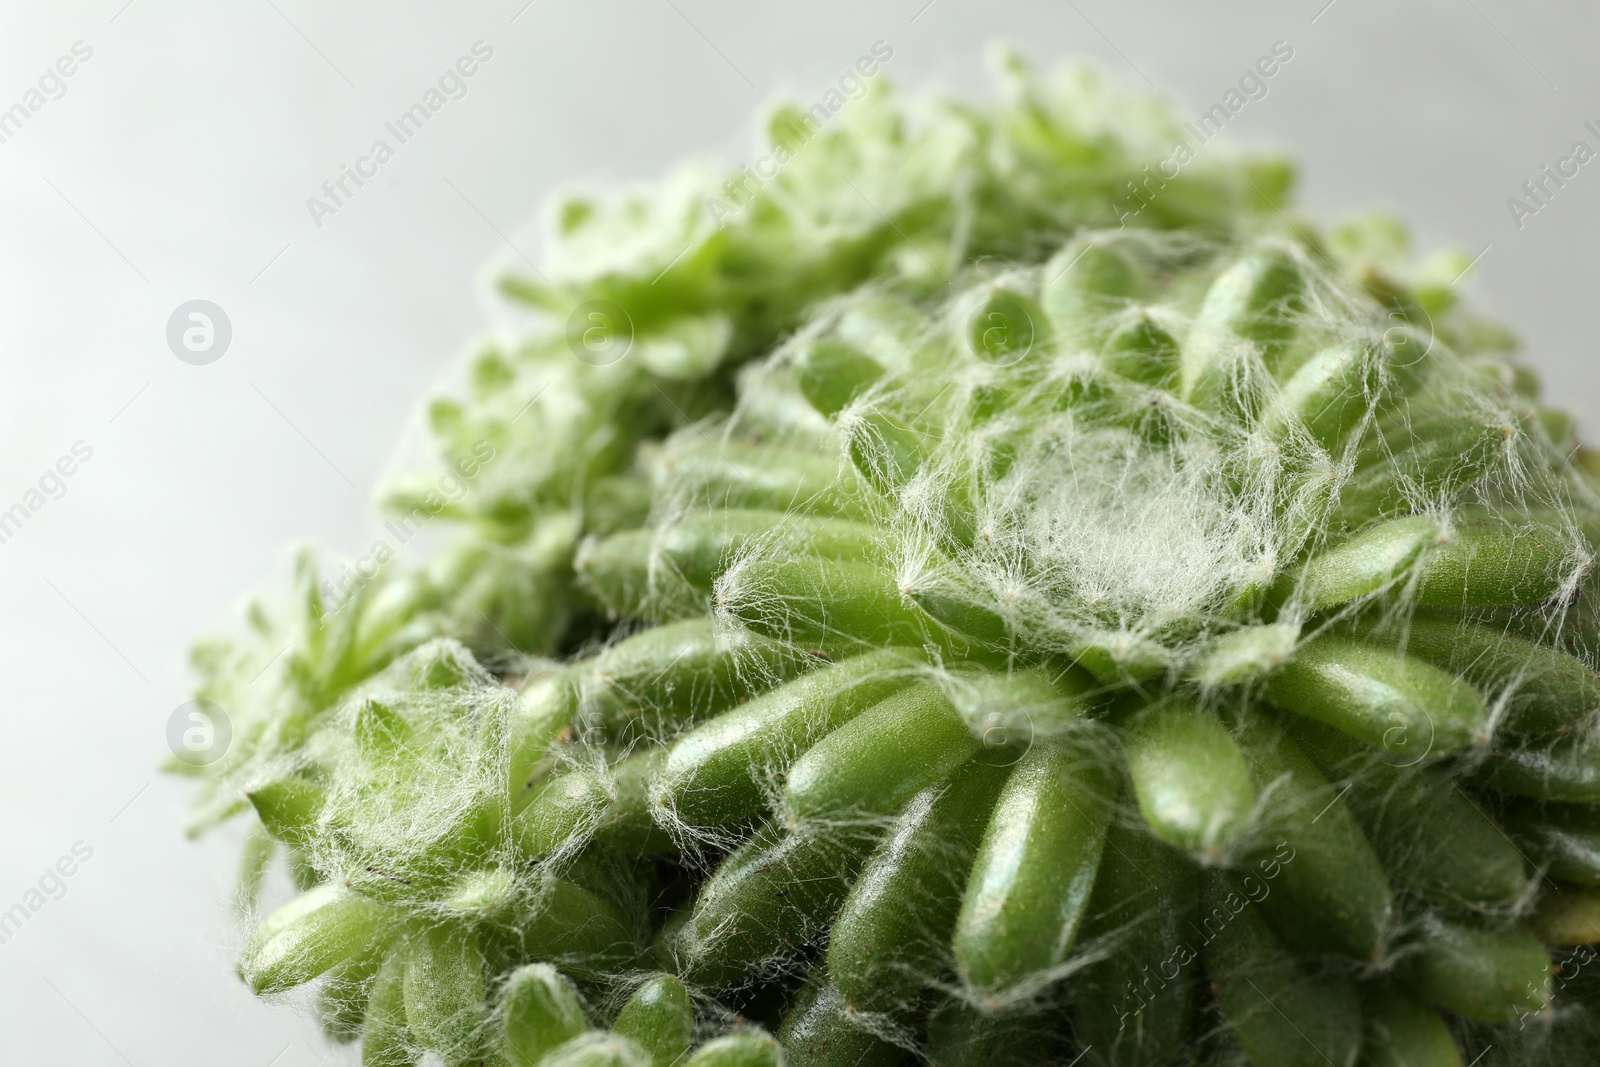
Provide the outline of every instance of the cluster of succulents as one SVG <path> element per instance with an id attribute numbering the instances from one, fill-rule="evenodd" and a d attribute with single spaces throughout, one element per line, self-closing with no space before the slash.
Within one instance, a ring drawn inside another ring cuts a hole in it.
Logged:
<path id="1" fill-rule="evenodd" d="M 717 179 L 693 170 L 656 195 L 558 203 L 547 277 L 504 286 L 543 311 L 528 340 L 486 348 L 472 363 L 471 395 L 431 406 L 443 467 L 473 485 L 459 500 L 429 500 L 430 470 L 388 496 L 401 513 L 446 514 L 459 539 L 420 567 L 397 559 L 332 596 L 306 557 L 285 606 L 252 605 L 249 634 L 201 646 L 201 692 L 235 720 L 232 750 L 202 771 L 197 831 L 236 814 L 257 822 L 245 859 L 244 905 L 282 859 L 301 894 L 253 925 L 239 971 L 258 994 L 313 989 L 322 1024 L 373 1064 L 742 1065 L 1461 1065 L 1582 1056 L 1600 1033 L 1592 942 L 1600 941 L 1600 619 L 1585 581 L 1600 528 L 1599 467 L 1510 354 L 1511 338 L 1458 305 L 1454 255 L 1415 265 L 1397 224 L 1372 218 L 1324 233 L 1286 213 L 1287 166 L 1212 148 L 1130 215 L 1116 203 L 1181 134 L 1164 108 L 1107 94 L 1079 69 L 1048 85 L 1007 59 L 1007 99 L 992 108 L 901 105 L 881 87 L 793 151 L 787 166 L 732 218 L 705 219 Z M 591 359 L 567 320 L 599 300 L 628 319 L 622 359 Z"/>

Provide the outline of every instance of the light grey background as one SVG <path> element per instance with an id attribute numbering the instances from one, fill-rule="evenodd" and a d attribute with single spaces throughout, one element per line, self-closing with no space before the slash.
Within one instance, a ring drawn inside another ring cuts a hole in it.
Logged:
<path id="1" fill-rule="evenodd" d="M 1593 363 L 1600 162 L 1588 167 L 1519 232 L 1504 202 L 1581 137 L 1600 114 L 1600 70 L 1592 61 L 1600 14 L 1591 4 L 1480 0 L 1200 2 L 925 0 L 746 3 L 706 0 L 475 0 L 469 3 L 121 0 L 0 5 L 0 110 L 81 39 L 94 55 L 0 152 L 0 511 L 81 440 L 94 456 L 0 553 L 0 912 L 17 901 L 79 840 L 94 855 L 0 952 L 0 1059 L 44 1064 L 280 1067 L 340 1061 L 307 1017 L 253 1002 L 232 975 L 234 932 L 224 909 L 237 849 L 228 831 L 194 844 L 180 837 L 186 783 L 156 776 L 168 715 L 186 696 L 185 646 L 282 561 L 285 543 L 310 535 L 345 553 L 369 543 L 369 493 L 426 389 L 471 339 L 504 315 L 482 284 L 490 260 L 538 255 L 533 209 L 560 184 L 652 178 L 686 153 L 748 159 L 757 105 L 777 91 L 812 99 L 879 38 L 896 49 L 887 73 L 905 87 L 985 91 L 980 44 L 1004 36 L 1041 62 L 1088 55 L 1124 87 L 1172 92 L 1192 115 L 1213 103 L 1279 38 L 1295 48 L 1294 60 L 1228 128 L 1232 138 L 1287 146 L 1304 162 L 1303 203 L 1319 219 L 1374 203 L 1401 209 L 1425 241 L 1485 251 L 1468 289 L 1521 331 L 1554 396 L 1600 432 L 1600 372 Z M 463 99 L 451 103 L 342 210 L 316 229 L 304 203 L 478 39 L 495 49 Z M 180 363 L 163 339 L 172 309 L 196 297 L 219 303 L 233 322 L 233 347 L 210 367 Z"/>

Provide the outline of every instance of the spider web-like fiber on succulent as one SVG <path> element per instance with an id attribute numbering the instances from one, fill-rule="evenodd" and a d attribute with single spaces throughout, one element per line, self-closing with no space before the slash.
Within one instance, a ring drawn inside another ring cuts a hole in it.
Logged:
<path id="1" fill-rule="evenodd" d="M 1358 343 L 1391 350 L 1397 337 L 1428 346 L 1428 382 L 1409 393 L 1397 391 L 1388 367 L 1377 368 L 1359 427 L 1332 453 L 1294 423 L 1269 436 L 1262 414 L 1241 418 L 1183 401 L 1175 385 L 1132 382 L 1102 368 L 1082 338 L 1064 331 L 1011 366 L 995 367 L 974 356 L 960 336 L 970 299 L 927 314 L 919 333 L 877 341 L 876 357 L 898 344 L 903 368 L 918 366 L 918 348 L 939 356 L 857 398 L 835 421 L 836 447 L 887 467 L 897 461 L 883 421 L 915 419 L 931 448 L 915 472 L 894 490 L 884 539 L 907 589 L 944 584 L 976 598 L 1005 618 L 1021 647 L 1071 652 L 1087 643 L 1107 645 L 1116 656 L 1156 655 L 1160 667 L 1183 667 L 1216 635 L 1260 619 L 1257 595 L 1312 550 L 1346 535 L 1338 499 L 1364 471 L 1420 443 L 1447 420 L 1481 422 L 1495 452 L 1470 479 L 1448 469 L 1393 472 L 1391 512 L 1437 515 L 1443 527 L 1476 514 L 1558 525 L 1572 535 L 1574 590 L 1587 564 L 1575 508 L 1590 506 L 1589 491 L 1561 471 L 1562 462 L 1495 359 L 1459 357 L 1419 326 L 1395 327 L 1393 315 L 1356 291 L 1330 266 L 1296 252 L 1308 284 L 1304 307 L 1291 313 L 1296 342 L 1286 361 L 1290 369 L 1331 344 Z M 1227 399 L 1247 412 L 1270 413 L 1283 383 L 1241 339 Z M 1224 250 L 1150 234 L 1108 237 L 1157 266 L 1173 268 Z M 982 271 L 974 278 L 979 292 L 1007 289 L 1037 295 L 1047 269 Z M 1181 338 L 1195 315 L 1198 293 L 1178 291 L 1153 311 Z M 975 397 L 987 390 L 1007 393 L 1006 411 L 974 417 Z M 833 335 L 852 338 L 847 308 L 829 310 Z M 754 422 L 765 432 L 775 406 L 757 390 Z M 802 448 L 822 449 L 803 422 L 790 434 Z M 953 509 L 975 531 L 968 544 L 952 527 Z M 728 582 L 731 596 L 761 595 Z M 723 432 L 734 440 L 739 419 Z"/>

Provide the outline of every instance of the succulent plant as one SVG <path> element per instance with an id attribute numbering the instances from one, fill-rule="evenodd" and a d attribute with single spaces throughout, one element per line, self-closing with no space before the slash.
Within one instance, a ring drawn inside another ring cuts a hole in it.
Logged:
<path id="1" fill-rule="evenodd" d="M 1160 191 L 1130 229 L 1105 202 L 1178 134 L 1165 112 L 1103 95 L 1078 71 L 1049 89 L 1008 60 L 1012 98 L 998 109 L 901 110 L 881 89 L 794 152 L 789 166 L 723 229 L 696 215 L 713 183 L 692 173 L 654 200 L 559 205 L 555 281 L 506 285 L 554 314 L 541 334 L 476 358 L 473 396 L 431 408 L 446 464 L 476 491 L 436 506 L 427 489 L 395 490 L 402 509 L 464 521 L 463 540 L 423 570 L 386 567 L 334 599 L 305 564 L 288 622 L 256 610 L 256 639 L 206 646 L 202 693 L 241 719 L 233 752 L 208 769 L 200 826 L 248 808 L 261 825 L 247 858 L 247 902 L 273 853 L 285 852 L 303 893 L 255 927 L 240 972 L 259 994 L 317 985 L 328 1032 L 362 1039 L 364 1061 L 538 1064 L 901 1064 L 1301 1065 L 1519 1063 L 1593 1047 L 1592 942 L 1600 941 L 1600 678 L 1591 570 L 1600 504 L 1593 460 L 1510 354 L 1510 337 L 1459 306 L 1450 256 L 1416 266 L 1396 224 L 1371 218 L 1323 234 L 1281 212 L 1285 168 L 1218 154 Z M 596 299 L 626 312 L 631 348 L 618 363 L 586 361 L 564 318 Z"/>

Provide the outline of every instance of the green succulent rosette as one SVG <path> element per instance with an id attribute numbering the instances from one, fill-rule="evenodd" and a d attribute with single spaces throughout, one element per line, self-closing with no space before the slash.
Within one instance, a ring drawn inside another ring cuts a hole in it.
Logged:
<path id="1" fill-rule="evenodd" d="M 488 345 L 471 361 L 468 393 L 430 406 L 443 464 L 388 491 L 402 521 L 449 520 L 458 539 L 430 561 L 332 581 L 303 561 L 287 608 L 253 608 L 254 636 L 202 646 L 200 695 L 235 716 L 233 749 L 205 770 L 198 827 L 246 810 L 255 818 L 243 903 L 281 855 L 302 893 L 256 926 L 239 969 L 259 994 L 315 988 L 324 1025 L 374 1063 L 655 1064 L 1459 1064 L 1581 1059 L 1597 1031 L 1589 944 L 1600 939 L 1600 753 L 1594 744 L 1596 465 L 1512 354 L 1514 339 L 1458 303 L 1461 256 L 1414 260 L 1403 227 L 1375 216 L 1322 232 L 1286 212 L 1287 167 L 1209 146 L 1130 214 L 1121 196 L 1185 134 L 1165 107 L 1108 94 L 1080 69 L 1047 84 L 1008 58 L 1000 105 L 901 104 L 880 84 L 823 128 L 778 107 L 769 124 L 782 166 L 760 185 L 691 168 L 658 193 L 558 201 L 546 266 L 502 287 L 536 311 L 525 339 Z"/>

